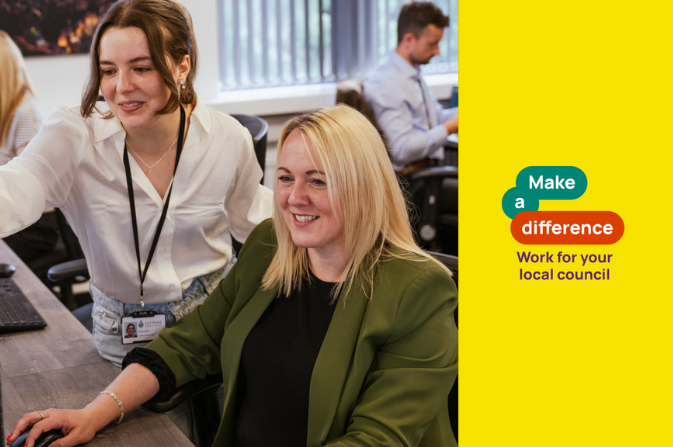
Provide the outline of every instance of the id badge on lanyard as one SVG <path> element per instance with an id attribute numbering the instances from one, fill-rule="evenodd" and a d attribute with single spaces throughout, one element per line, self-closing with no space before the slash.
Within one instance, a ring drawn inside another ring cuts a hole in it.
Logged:
<path id="1" fill-rule="evenodd" d="M 159 333 L 166 326 L 166 318 L 165 314 L 152 311 L 145 311 L 143 284 L 145 279 L 165 221 L 169 205 L 172 189 L 172 182 L 168 191 L 162 212 L 148 256 L 144 269 L 141 268 L 137 220 L 136 214 L 132 179 L 127 149 L 125 143 L 123 160 L 126 174 L 136 254 L 140 283 L 140 297 L 141 311 L 134 312 L 127 316 L 122 317 L 122 344 L 128 344 L 151 341 L 157 338 Z M 180 124 L 176 157 L 173 178 L 177 169 L 184 141 L 185 119 L 184 109 L 180 105 Z"/>
<path id="2" fill-rule="evenodd" d="M 166 319 L 165 314 L 150 311 L 133 312 L 130 316 L 126 316 L 121 319 L 123 332 L 122 339 L 122 344 L 128 344 L 151 341 L 157 338 L 160 331 L 166 326 Z"/>

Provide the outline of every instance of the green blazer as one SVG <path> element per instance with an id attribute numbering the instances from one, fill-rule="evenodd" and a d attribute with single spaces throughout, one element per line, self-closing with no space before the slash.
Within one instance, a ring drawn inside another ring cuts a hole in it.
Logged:
<path id="1" fill-rule="evenodd" d="M 361 287 L 355 285 L 348 294 L 341 294 L 313 370 L 310 387 L 307 447 L 328 446 L 403 446 L 444 447 L 457 445 L 450 427 L 447 404 L 447 397 L 457 375 L 457 329 L 452 315 L 457 304 L 456 286 L 447 273 L 431 261 L 394 260 L 380 262 L 372 300 L 367 299 Z M 174 372 L 178 386 L 208 374 L 223 373 L 225 394 L 223 417 L 214 446 L 233 446 L 237 373 L 243 345 L 249 333 L 277 294 L 278 290 L 261 290 L 261 280 L 275 252 L 275 239 L 271 221 L 267 220 L 258 226 L 249 237 L 233 269 L 201 306 L 183 318 L 172 328 L 163 330 L 158 338 L 146 347 L 157 352 Z"/>

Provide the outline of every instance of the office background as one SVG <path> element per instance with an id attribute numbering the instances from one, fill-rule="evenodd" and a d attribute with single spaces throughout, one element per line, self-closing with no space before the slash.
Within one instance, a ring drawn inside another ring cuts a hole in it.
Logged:
<path id="1" fill-rule="evenodd" d="M 321 0 L 315 1 L 293 0 L 182 0 L 181 3 L 191 12 L 198 44 L 200 61 L 196 87 L 200 99 L 216 109 L 226 113 L 237 113 L 261 116 L 269 122 L 267 167 L 272 168 L 275 162 L 275 146 L 283 125 L 288 118 L 298 113 L 334 104 L 337 81 L 351 77 L 363 78 L 396 45 L 396 22 L 399 9 L 408 0 Z M 36 90 L 36 96 L 47 114 L 57 106 L 74 106 L 79 104 L 81 93 L 88 77 L 89 61 L 87 54 L 71 54 L 60 56 L 32 56 L 26 58 L 26 64 Z M 437 4 L 451 16 L 451 24 L 441 45 L 442 54 L 426 67 L 426 81 L 439 99 L 449 99 L 453 86 L 458 84 L 458 0 L 435 0 Z"/>
<path id="2" fill-rule="evenodd" d="M 219 109 L 230 113 L 241 112 L 264 116 L 272 124 L 270 140 L 272 146 L 283 123 L 291 114 L 333 104 L 336 91 L 335 81 L 353 76 L 364 77 L 369 69 L 373 68 L 395 42 L 394 24 L 400 2 L 364 2 L 352 1 L 334 2 L 335 20 L 327 20 L 324 13 L 314 14 L 324 34 L 316 48 L 309 41 L 304 44 L 305 51 L 303 60 L 300 54 L 302 49 L 301 43 L 289 44 L 286 50 L 293 56 L 291 62 L 269 59 L 270 63 L 282 63 L 281 73 L 252 76 L 254 61 L 238 56 L 229 64 L 221 61 L 227 56 L 219 44 L 237 41 L 222 35 L 224 31 L 230 31 L 229 26 L 223 25 L 235 12 L 235 7 L 247 8 L 247 19 L 232 20 L 232 28 L 244 21 L 250 22 L 250 10 L 265 3 L 278 5 L 284 3 L 291 6 L 289 18 L 291 35 L 311 35 L 315 32 L 299 26 L 310 21 L 311 5 L 331 6 L 329 2 L 297 2 L 284 0 L 278 2 L 250 1 L 246 2 L 182 1 L 193 16 L 200 52 L 200 74 L 197 85 L 201 99 Z M 58 106 L 77 106 L 89 71 L 87 55 L 33 57 L 28 58 L 27 65 L 36 87 L 36 94 L 48 113 Z M 447 98 L 457 80 L 457 60 L 452 63 L 441 62 L 444 68 L 433 67 L 434 85 L 439 97 Z M 376 25 L 379 5 L 385 6 L 384 35 L 386 40 L 379 43 Z M 350 40 L 353 30 L 366 32 L 362 40 Z M 313 61 L 316 52 L 323 55 L 317 68 Z M 328 35 L 339 41 L 339 46 L 328 42 Z M 237 70 L 248 74 L 246 82 L 237 74 Z M 285 49 L 285 42 L 276 42 L 276 47 Z M 304 76 L 300 71 L 302 65 L 308 66 Z M 353 44 L 362 51 L 350 51 Z M 259 66 L 264 74 L 264 61 Z M 247 33 L 240 30 L 239 38 Z M 277 31 L 281 28 L 276 21 Z M 447 37 L 446 48 L 450 45 Z M 233 55 L 234 49 L 228 48 Z M 333 52 L 338 47 L 339 53 Z"/>

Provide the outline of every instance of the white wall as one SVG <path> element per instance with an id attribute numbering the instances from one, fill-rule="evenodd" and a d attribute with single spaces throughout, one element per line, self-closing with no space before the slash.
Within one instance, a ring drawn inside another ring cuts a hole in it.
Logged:
<path id="1" fill-rule="evenodd" d="M 28 71 L 35 88 L 37 98 L 47 114 L 57 106 L 75 106 L 80 104 L 81 94 L 88 78 L 89 64 L 87 55 L 68 55 L 66 56 L 37 56 L 26 58 L 26 63 Z"/>

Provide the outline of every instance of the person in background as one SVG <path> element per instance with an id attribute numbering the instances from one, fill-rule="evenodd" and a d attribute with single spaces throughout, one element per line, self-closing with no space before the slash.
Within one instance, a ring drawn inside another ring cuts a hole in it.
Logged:
<path id="1" fill-rule="evenodd" d="M 386 59 L 364 82 L 364 94 L 374 113 L 377 123 L 385 135 L 395 170 L 399 176 L 406 176 L 421 168 L 440 166 L 444 157 L 443 147 L 447 142 L 448 135 L 458 132 L 458 108 L 444 110 L 423 79 L 421 66 L 429 63 L 432 58 L 439 54 L 439 43 L 450 20 L 433 2 L 412 2 L 404 5 L 400 12 L 397 29 L 398 41 L 397 47 L 389 53 Z"/>
<path id="2" fill-rule="evenodd" d="M 19 49 L 6 32 L 0 30 L 0 166 L 7 163 L 22 152 L 33 137 L 37 134 L 44 117 L 43 113 L 35 98 L 22 55 Z M 31 268 L 36 260 L 52 251 L 59 240 L 60 234 L 53 210 L 48 210 L 31 226 L 4 239 L 13 251 Z"/>
<path id="3" fill-rule="evenodd" d="M 273 218 L 260 224 L 246 241 L 236 265 L 205 302 L 146 347 L 129 352 L 124 362 L 125 370 L 103 393 L 111 393 L 120 401 L 103 394 L 82 410 L 41 410 L 24 415 L 13 428 L 10 441 L 32 425 L 26 447 L 31 447 L 40 433 L 59 428 L 67 435 L 58 447 L 66 447 L 86 442 L 111 421 L 153 397 L 164 400 L 176 387 L 209 374 L 223 373 L 225 394 L 223 418 L 214 445 L 250 447 L 387 446 L 393 445 L 446 447 L 457 445 L 450 428 L 447 397 L 457 373 L 457 330 L 452 316 L 457 304 L 456 288 L 448 270 L 415 245 L 406 211 L 406 205 L 379 133 L 363 115 L 348 106 L 341 105 L 298 116 L 285 125 L 279 142 Z"/>
<path id="4" fill-rule="evenodd" d="M 122 344 L 123 318 L 143 309 L 157 312 L 162 325 L 171 326 L 204 300 L 233 265 L 232 237 L 243 243 L 255 226 L 271 215 L 272 192 L 259 184 L 263 172 L 254 154 L 250 133 L 233 118 L 210 109 L 198 99 L 194 87 L 199 57 L 188 11 L 172 0 L 127 0 L 115 2 L 98 24 L 90 51 L 91 71 L 79 108 L 57 108 L 48 117 L 21 155 L 0 168 L 0 238 L 21 230 L 37 220 L 45 207 L 59 207 L 79 239 L 91 278 L 93 338 L 101 355 L 118 366 L 132 346 Z M 106 102 L 97 101 L 101 92 Z"/>

